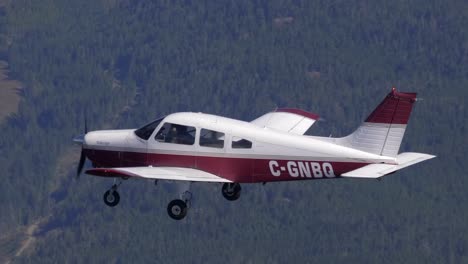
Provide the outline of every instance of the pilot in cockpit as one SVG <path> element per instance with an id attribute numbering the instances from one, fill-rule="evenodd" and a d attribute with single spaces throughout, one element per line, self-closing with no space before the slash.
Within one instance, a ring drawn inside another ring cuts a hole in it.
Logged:
<path id="1" fill-rule="evenodd" d="M 166 136 L 165 142 L 172 143 L 177 143 L 177 138 L 178 134 L 177 127 L 176 125 L 172 124 Z"/>
<path id="2" fill-rule="evenodd" d="M 167 142 L 179 144 L 192 144 L 193 142 L 193 137 L 188 133 L 187 128 L 187 127 L 182 125 L 172 124 L 169 130 L 169 132 L 167 136 L 165 141 Z"/>

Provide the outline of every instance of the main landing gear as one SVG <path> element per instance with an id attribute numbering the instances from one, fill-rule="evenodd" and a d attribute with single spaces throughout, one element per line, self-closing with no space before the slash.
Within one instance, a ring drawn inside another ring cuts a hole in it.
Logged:
<path id="1" fill-rule="evenodd" d="M 241 187 L 239 183 L 224 183 L 222 187 L 222 194 L 226 200 L 232 201 L 236 200 L 240 197 Z"/>
<path id="2" fill-rule="evenodd" d="M 181 194 L 181 199 L 177 199 L 173 200 L 168 204 L 167 208 L 167 212 L 170 217 L 175 220 L 179 220 L 183 219 L 187 215 L 188 209 L 190 206 L 190 201 L 192 197 L 192 195 L 189 191 L 185 191 L 185 192 Z"/>
<path id="3" fill-rule="evenodd" d="M 179 220 L 183 219 L 187 215 L 188 209 L 190 206 L 190 202 L 192 195 L 189 191 L 186 191 L 181 194 L 181 198 L 173 200 L 169 203 L 167 208 L 167 212 L 170 217 L 175 220 Z M 241 191 L 241 187 L 239 183 L 224 183 L 222 187 L 222 193 L 225 198 L 230 201 L 237 200 L 240 196 Z"/>
<path id="4" fill-rule="evenodd" d="M 175 199 L 170 202 L 167 207 L 167 212 L 170 217 L 175 220 L 181 220 L 185 218 L 187 214 L 191 204 L 192 194 L 189 190 L 190 188 L 190 182 L 188 182 L 188 186 L 185 186 L 184 192 L 182 192 L 179 199 Z M 234 201 L 239 199 L 241 191 L 241 187 L 239 183 L 224 183 L 222 187 L 222 194 L 224 198 L 230 201 Z M 122 182 L 121 180 L 119 183 L 114 183 L 111 188 L 104 193 L 103 198 L 105 204 L 110 207 L 114 207 L 118 204 L 120 200 L 120 196 L 117 190 Z M 155 185 L 157 185 L 157 181 L 155 181 Z"/>

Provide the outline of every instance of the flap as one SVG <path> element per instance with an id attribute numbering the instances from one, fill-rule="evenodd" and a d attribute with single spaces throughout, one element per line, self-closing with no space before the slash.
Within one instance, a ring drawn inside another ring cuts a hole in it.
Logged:
<path id="1" fill-rule="evenodd" d="M 260 127 L 272 129 L 290 133 L 299 135 L 303 135 L 315 122 L 315 121 L 319 119 L 318 115 L 311 113 L 298 109 L 286 108 L 282 108 L 266 114 L 250 122 Z"/>
<path id="2" fill-rule="evenodd" d="M 231 181 L 217 176 L 213 174 L 203 171 L 195 169 L 190 168 L 172 167 L 153 167 L 136 167 L 114 168 L 98 168 L 87 170 L 86 174 L 105 177 L 138 177 L 151 179 L 172 180 L 188 181 L 201 182 L 231 182 Z"/>
<path id="3" fill-rule="evenodd" d="M 349 172 L 345 173 L 340 176 L 344 177 L 365 178 L 378 178 L 386 175 L 401 169 L 409 166 L 435 157 L 436 156 L 422 153 L 417 153 L 407 152 L 399 154 L 396 158 L 397 165 L 385 164 L 371 164 Z"/>

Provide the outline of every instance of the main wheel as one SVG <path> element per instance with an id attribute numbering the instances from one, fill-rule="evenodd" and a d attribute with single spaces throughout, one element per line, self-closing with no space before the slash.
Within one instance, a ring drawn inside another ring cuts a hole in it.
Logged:
<path id="1" fill-rule="evenodd" d="M 239 183 L 224 183 L 222 187 L 222 193 L 224 197 L 225 198 L 230 201 L 232 201 L 236 200 L 240 197 L 241 187 Z"/>
<path id="2" fill-rule="evenodd" d="M 104 203 L 108 206 L 113 207 L 117 205 L 119 203 L 120 199 L 119 193 L 115 190 L 114 191 L 110 190 L 109 190 L 105 192 L 103 197 L 104 201 Z"/>
<path id="3" fill-rule="evenodd" d="M 187 204 L 183 201 L 179 199 L 174 199 L 176 200 L 173 200 L 168 204 L 167 211 L 170 217 L 175 220 L 180 220 L 184 218 L 186 216 L 187 212 Z"/>

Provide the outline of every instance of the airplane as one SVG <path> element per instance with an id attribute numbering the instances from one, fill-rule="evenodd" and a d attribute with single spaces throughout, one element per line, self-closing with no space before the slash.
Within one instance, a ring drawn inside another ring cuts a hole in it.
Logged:
<path id="1" fill-rule="evenodd" d="M 416 97 L 416 93 L 399 92 L 394 88 L 356 130 L 348 136 L 336 138 L 303 135 L 319 119 L 318 115 L 303 110 L 291 108 L 281 108 L 265 114 L 250 122 L 202 113 L 186 112 L 174 113 L 153 121 L 137 129 L 88 131 L 85 123 L 85 134 L 73 139 L 82 145 L 81 155 L 77 170 L 77 177 L 81 174 L 86 159 L 90 160 L 93 168 L 86 170 L 86 174 L 104 177 L 112 177 L 119 181 L 104 193 L 103 199 L 106 205 L 113 207 L 119 203 L 120 196 L 117 190 L 123 180 L 131 178 L 153 179 L 157 185 L 158 180 L 195 182 L 222 183 L 221 191 L 224 198 L 230 201 L 238 200 L 241 193 L 241 184 L 286 181 L 349 178 L 377 179 L 409 166 L 436 157 L 429 154 L 410 152 L 398 153 Z M 182 220 L 187 214 L 192 194 L 187 187 L 177 199 L 170 201 L 167 207 L 168 215 L 173 219 Z"/>

